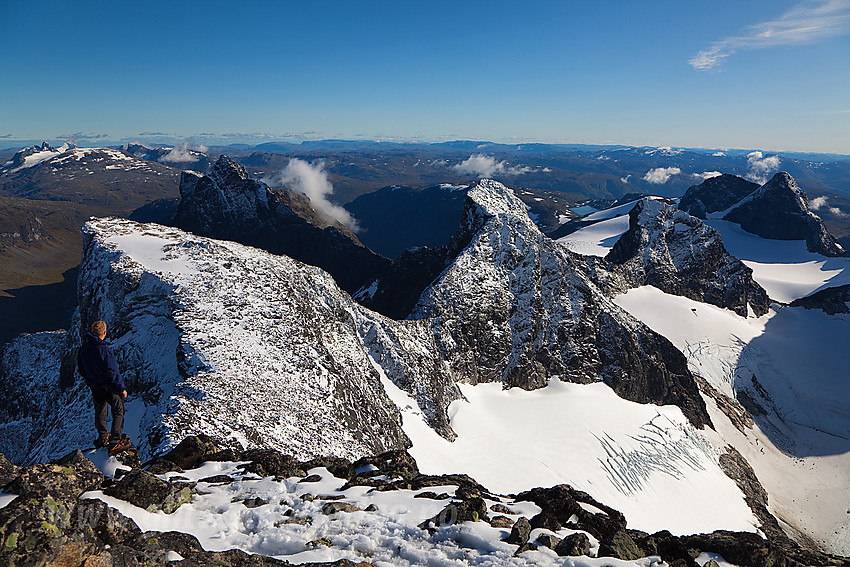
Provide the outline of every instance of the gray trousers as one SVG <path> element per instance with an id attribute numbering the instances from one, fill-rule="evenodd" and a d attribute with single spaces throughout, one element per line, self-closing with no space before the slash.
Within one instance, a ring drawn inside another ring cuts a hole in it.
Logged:
<path id="1" fill-rule="evenodd" d="M 98 435 L 101 440 L 106 440 L 108 435 L 116 441 L 121 438 L 124 420 L 124 402 L 120 394 L 118 394 L 103 390 L 96 390 L 92 389 L 92 394 L 94 403 L 95 417 L 95 425 Z M 112 413 L 112 422 L 111 433 L 108 427 L 108 407 L 111 407 Z"/>

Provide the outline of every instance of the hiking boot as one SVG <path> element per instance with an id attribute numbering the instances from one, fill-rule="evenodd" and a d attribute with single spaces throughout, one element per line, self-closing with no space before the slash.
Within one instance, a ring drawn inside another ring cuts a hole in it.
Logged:
<path id="1" fill-rule="evenodd" d="M 123 451 L 132 447 L 132 444 L 128 436 L 123 436 L 118 442 L 114 442 L 110 439 L 108 446 L 108 450 L 109 454 L 114 454 Z"/>
<path id="2" fill-rule="evenodd" d="M 108 442 L 108 437 L 99 437 L 94 441 L 93 445 L 95 449 L 99 449 L 107 446 Z"/>

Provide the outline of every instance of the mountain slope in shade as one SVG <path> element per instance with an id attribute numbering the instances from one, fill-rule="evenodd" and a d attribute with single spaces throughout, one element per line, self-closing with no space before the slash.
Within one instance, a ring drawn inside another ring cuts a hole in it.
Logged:
<path id="1" fill-rule="evenodd" d="M 689 187 L 682 197 L 678 205 L 680 209 L 696 217 L 705 219 L 709 214 L 727 210 L 757 189 L 759 185 L 732 174 L 723 174 L 705 180 L 700 184 Z"/>
<path id="2" fill-rule="evenodd" d="M 788 240 L 805 240 L 809 251 L 829 256 L 842 256 L 846 254 L 842 246 L 836 242 L 826 229 L 821 219 L 810 210 L 808 199 L 792 177 L 786 173 L 780 171 L 769 181 L 738 203 L 723 216 L 723 220 L 737 223 L 747 231 L 765 238 Z"/>
<path id="3" fill-rule="evenodd" d="M 362 245 L 353 234 L 340 224 L 326 218 L 315 211 L 306 196 L 286 190 L 273 190 L 264 184 L 249 178 L 245 168 L 222 155 L 209 175 L 205 176 L 189 171 L 183 173 L 180 185 L 181 200 L 174 220 L 175 226 L 202 236 L 231 240 L 303 261 L 327 270 L 345 291 L 353 293 L 372 282 L 376 276 L 389 269 L 392 263 Z"/>

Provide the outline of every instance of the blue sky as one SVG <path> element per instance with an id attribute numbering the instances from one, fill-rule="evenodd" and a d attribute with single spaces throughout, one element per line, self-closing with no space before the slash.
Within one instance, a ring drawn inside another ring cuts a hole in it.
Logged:
<path id="1" fill-rule="evenodd" d="M 0 47 L 4 56 L 0 93 L 0 147 L 22 140 L 73 138 L 83 143 L 143 140 L 209 143 L 330 138 L 440 141 L 449 139 L 597 143 L 832 152 L 850 154 L 850 0 L 674 2 L 670 1 L 434 2 L 151 2 L 5 2 L 0 20 Z"/>

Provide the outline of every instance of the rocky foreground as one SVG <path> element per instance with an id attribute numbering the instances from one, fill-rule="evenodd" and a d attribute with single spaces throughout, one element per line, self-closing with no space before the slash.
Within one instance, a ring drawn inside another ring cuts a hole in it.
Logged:
<path id="1" fill-rule="evenodd" d="M 332 456 L 303 461 L 270 449 L 223 449 L 205 435 L 185 438 L 176 448 L 142 465 L 134 450 L 121 455 L 118 461 L 91 450 L 87 454 L 102 463 L 100 470 L 80 449 L 49 463 L 17 467 L 0 454 L 0 566 L 61 565 L 291 565 L 286 561 L 237 549 L 206 551 L 198 537 L 179 531 L 144 531 L 117 507 L 136 518 L 154 518 L 164 527 L 170 518 L 188 518 L 184 513 L 201 499 L 228 496 L 215 512 L 224 518 L 233 513 L 258 525 L 305 538 L 325 534 L 312 540 L 284 539 L 289 556 L 320 548 L 335 561 L 302 565 L 363 565 L 416 564 L 416 556 L 401 544 L 396 551 L 351 544 L 368 532 L 371 516 L 405 515 L 430 509 L 437 512 L 414 520 L 420 522 L 396 534 L 401 540 L 417 540 L 422 546 L 451 547 L 454 560 L 445 564 L 531 564 L 612 565 L 612 557 L 648 566 L 660 560 L 677 567 L 708 565 L 707 554 L 717 554 L 736 566 L 759 567 L 794 565 L 849 565 L 844 559 L 806 550 L 788 541 L 768 541 L 753 533 L 718 531 L 708 534 L 676 537 L 665 531 L 649 534 L 628 528 L 624 515 L 567 485 L 537 488 L 509 497 L 493 494 L 467 475 L 422 475 L 412 457 L 402 450 L 352 461 Z M 279 486 L 279 503 L 268 498 L 268 486 Z M 497 541 L 482 546 L 481 534 L 495 534 Z M 222 473 L 200 477 L 211 469 Z M 479 534 L 479 540 L 469 538 L 470 532 Z"/>

